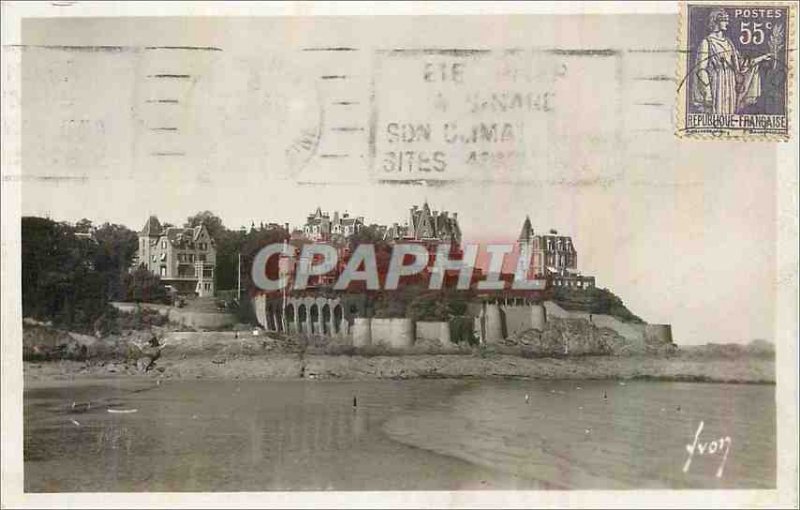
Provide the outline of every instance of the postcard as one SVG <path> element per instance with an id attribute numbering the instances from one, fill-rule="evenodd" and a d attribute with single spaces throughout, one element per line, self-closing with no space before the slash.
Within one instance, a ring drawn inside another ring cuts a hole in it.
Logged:
<path id="1" fill-rule="evenodd" d="M 3 3 L 3 343 L 3 507 L 497 507 L 656 506 L 797 507 L 797 11 L 793 3 L 692 1 L 684 3 L 355 3 L 55 2 Z"/>

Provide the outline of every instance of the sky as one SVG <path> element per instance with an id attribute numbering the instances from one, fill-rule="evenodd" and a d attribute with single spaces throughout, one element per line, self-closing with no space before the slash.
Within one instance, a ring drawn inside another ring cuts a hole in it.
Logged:
<path id="1" fill-rule="evenodd" d="M 772 339 L 774 314 L 776 161 L 774 153 L 763 145 L 677 139 L 673 133 L 674 113 L 677 15 L 550 16 L 411 18 L 302 18 L 33 19 L 23 20 L 22 73 L 22 213 L 69 221 L 116 222 L 139 230 L 150 213 L 175 224 L 201 209 L 216 212 L 230 229 L 263 221 L 298 225 L 317 207 L 364 216 L 368 223 L 403 223 L 410 207 L 427 200 L 434 209 L 457 212 L 465 242 L 514 241 L 527 214 L 537 233 L 555 229 L 574 238 L 580 269 L 620 296 L 632 311 L 651 323 L 671 323 L 678 344 Z"/>

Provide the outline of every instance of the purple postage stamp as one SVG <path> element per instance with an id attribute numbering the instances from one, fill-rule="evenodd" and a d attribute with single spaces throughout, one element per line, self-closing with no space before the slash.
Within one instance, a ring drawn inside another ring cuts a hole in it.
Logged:
<path id="1" fill-rule="evenodd" d="M 792 66 L 794 43 L 792 36 L 794 23 L 794 5 L 768 2 L 690 2 L 682 5 L 679 57 L 677 120 L 677 133 L 678 137 L 771 140 L 788 140 L 790 129 L 789 125 L 791 89 L 794 83 Z"/>

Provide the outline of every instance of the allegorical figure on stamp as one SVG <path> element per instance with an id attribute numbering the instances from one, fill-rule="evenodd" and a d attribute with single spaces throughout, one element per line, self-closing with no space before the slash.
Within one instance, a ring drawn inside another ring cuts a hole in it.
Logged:
<path id="1" fill-rule="evenodd" d="M 729 16 L 724 9 L 714 9 L 709 14 L 707 24 L 709 33 L 700 43 L 698 47 L 692 91 L 692 101 L 697 108 L 706 113 L 721 114 L 730 114 L 739 113 L 745 108 L 757 102 L 762 91 L 759 64 L 772 60 L 773 55 L 768 53 L 752 58 L 744 57 L 726 34 L 729 24 Z"/>

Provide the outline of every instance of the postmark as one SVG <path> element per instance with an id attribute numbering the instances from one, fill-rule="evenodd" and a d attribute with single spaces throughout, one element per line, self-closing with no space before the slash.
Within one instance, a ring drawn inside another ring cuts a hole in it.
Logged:
<path id="1" fill-rule="evenodd" d="M 792 61 L 795 42 L 793 38 L 795 5 L 767 2 L 690 2 L 682 4 L 680 21 L 676 136 L 683 138 L 758 140 L 784 141 L 789 139 L 792 89 L 794 83 Z"/>
<path id="2" fill-rule="evenodd" d="M 604 120 L 614 116 L 616 103 L 612 99 L 597 106 L 604 111 L 600 121 L 567 126 L 566 118 L 583 104 L 596 104 L 590 80 L 580 79 L 581 74 L 614 83 L 617 53 L 611 50 L 575 50 L 563 52 L 555 48 L 459 48 L 397 48 L 377 51 L 373 72 L 369 147 L 372 173 L 381 182 L 409 182 L 442 183 L 464 181 L 518 182 L 547 179 L 556 161 L 567 161 L 574 157 L 566 147 L 552 144 L 549 129 L 562 140 L 583 140 L 593 137 L 598 144 L 612 144 L 615 139 L 615 124 Z M 402 89 L 392 85 L 399 82 L 406 84 Z"/>
<path id="3" fill-rule="evenodd" d="M 320 93 L 316 85 L 304 74 L 304 70 L 285 58 L 272 56 L 266 60 L 263 71 L 254 78 L 257 82 L 253 88 L 264 90 L 261 98 L 263 127 L 258 136 L 266 157 L 272 156 L 277 164 L 269 166 L 268 173 L 272 178 L 297 179 L 314 156 L 318 148 L 323 127 L 324 115 Z"/>

